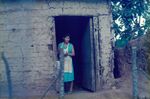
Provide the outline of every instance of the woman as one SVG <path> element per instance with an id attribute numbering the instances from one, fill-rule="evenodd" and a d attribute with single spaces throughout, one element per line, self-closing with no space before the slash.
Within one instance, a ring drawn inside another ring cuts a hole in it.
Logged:
<path id="1" fill-rule="evenodd" d="M 74 49 L 73 44 L 72 44 L 68 41 L 70 41 L 70 36 L 69 35 L 65 35 L 63 39 L 65 40 L 58 45 L 59 55 L 62 49 L 63 50 L 64 58 L 64 81 L 66 86 L 66 83 L 70 83 L 70 87 L 69 90 L 70 92 L 68 93 L 72 93 L 73 87 L 74 73 L 73 64 L 72 60 L 72 56 L 75 56 L 75 52 Z"/>

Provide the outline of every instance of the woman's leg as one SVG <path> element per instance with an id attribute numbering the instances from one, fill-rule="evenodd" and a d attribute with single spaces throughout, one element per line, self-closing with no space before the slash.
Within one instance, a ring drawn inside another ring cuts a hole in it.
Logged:
<path id="1" fill-rule="evenodd" d="M 73 90 L 73 81 L 71 81 L 70 86 L 70 92 L 74 91 Z"/>
<path id="2" fill-rule="evenodd" d="M 68 91 L 67 90 L 67 84 L 68 83 L 64 82 L 64 92 Z"/>

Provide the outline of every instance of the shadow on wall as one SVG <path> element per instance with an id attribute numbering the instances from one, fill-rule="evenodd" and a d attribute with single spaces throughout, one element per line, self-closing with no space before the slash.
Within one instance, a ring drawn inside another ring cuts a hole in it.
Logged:
<path id="1" fill-rule="evenodd" d="M 2 52 L 1 57 L 5 65 L 6 73 L 7 80 L 8 86 L 8 94 L 9 98 L 7 99 L 12 99 L 12 84 L 10 71 L 10 67 L 7 60 L 5 56 L 5 54 L 6 53 Z"/>

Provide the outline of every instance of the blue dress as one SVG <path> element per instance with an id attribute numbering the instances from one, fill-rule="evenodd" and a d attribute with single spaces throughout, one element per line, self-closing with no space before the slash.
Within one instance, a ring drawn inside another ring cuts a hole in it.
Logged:
<path id="1" fill-rule="evenodd" d="M 69 82 L 74 80 L 74 72 L 72 58 L 71 56 L 65 56 L 64 59 L 64 82 Z M 64 42 L 63 42 L 59 44 L 58 47 L 63 49 L 65 54 L 66 52 L 71 53 L 72 53 L 73 45 L 70 43 L 68 43 L 67 47 L 64 46 Z"/>

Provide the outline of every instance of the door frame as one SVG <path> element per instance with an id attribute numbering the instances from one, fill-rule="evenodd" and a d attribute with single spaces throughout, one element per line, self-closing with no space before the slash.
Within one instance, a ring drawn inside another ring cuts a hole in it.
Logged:
<path id="1" fill-rule="evenodd" d="M 98 85 L 100 84 L 96 83 L 100 81 L 97 81 L 99 77 L 98 76 L 97 74 L 98 70 L 97 72 L 98 64 L 96 64 L 97 62 L 96 63 L 97 59 L 96 61 L 97 57 L 96 55 L 97 49 L 95 47 L 96 43 L 95 45 L 95 30 L 93 30 L 95 26 L 94 26 L 94 22 L 93 21 L 92 23 L 90 27 L 91 28 L 91 26 L 92 26 L 93 27 L 92 32 L 91 29 L 90 28 L 90 39 L 92 49 L 91 47 L 92 55 L 92 57 L 94 58 L 92 58 L 94 65 L 93 69 L 94 67 L 94 74 L 93 72 L 95 79 L 94 77 L 95 81 L 94 80 L 95 87 L 95 91 L 93 92 L 96 92 L 98 88 L 96 87 L 100 87 Z M 57 51 L 57 47 L 56 43 L 57 45 L 56 38 L 56 28 L 55 24 L 56 26 L 55 21 L 55 17 L 59 17 L 57 16 L 51 16 L 53 22 L 53 26 L 52 26 L 53 28 L 52 37 L 53 52 L 54 54 L 53 53 L 54 56 L 54 61 L 56 62 L 58 60 L 57 57 L 58 52 Z M 80 17 L 84 16 L 82 17 L 86 16 L 84 17 L 89 17 L 89 22 L 92 18 L 92 22 L 93 20 L 95 18 L 93 17 L 98 17 L 98 16 L 92 16 L 86 15 L 88 16 L 84 15 L 58 15 L 61 16 L 82 16 Z M 52 29 L 51 27 L 50 30 L 51 29 Z M 92 38 L 91 36 L 92 34 Z"/>

